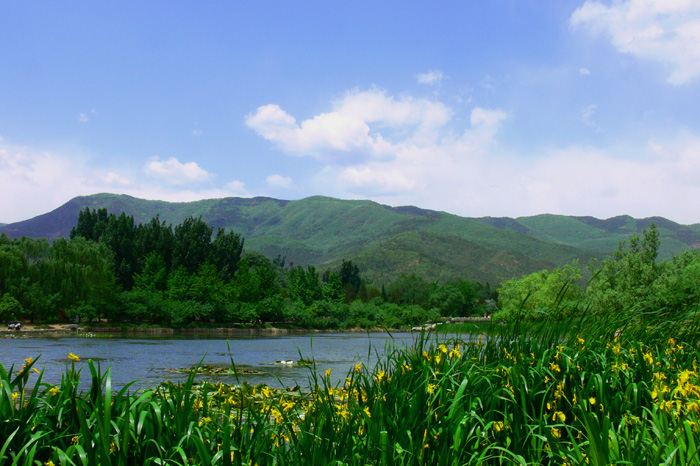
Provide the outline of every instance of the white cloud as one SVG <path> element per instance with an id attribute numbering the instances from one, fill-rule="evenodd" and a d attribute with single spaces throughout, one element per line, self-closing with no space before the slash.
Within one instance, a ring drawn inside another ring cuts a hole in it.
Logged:
<path id="1" fill-rule="evenodd" d="M 194 129 L 193 131 L 192 129 L 192 135 L 195 136 L 201 136 L 203 133 L 203 131 L 198 129 Z"/>
<path id="2" fill-rule="evenodd" d="M 417 79 L 420 84 L 437 85 L 441 84 L 443 77 L 442 71 L 436 70 L 432 70 L 425 73 L 421 73 L 417 75 Z"/>
<path id="3" fill-rule="evenodd" d="M 243 197 L 249 197 L 250 195 L 245 186 L 244 182 L 236 180 L 226 183 L 225 188 L 232 193 L 232 195 Z"/>
<path id="4" fill-rule="evenodd" d="M 479 126 L 492 128 L 499 126 L 501 122 L 507 118 L 507 113 L 501 110 L 493 110 L 477 107 L 472 110 L 470 119 L 472 126 Z"/>
<path id="5" fill-rule="evenodd" d="M 689 223 L 700 222 L 700 209 L 687 202 L 700 194 L 700 137 L 686 137 L 678 142 L 656 141 L 647 149 L 636 135 L 624 148 L 618 140 L 616 147 L 565 147 L 543 148 L 533 155 L 504 145 L 499 135 L 511 115 L 505 110 L 475 106 L 471 110 L 466 127 L 461 127 L 454 111 L 440 102 L 419 100 L 407 96 L 395 97 L 377 90 L 350 93 L 333 105 L 333 109 L 297 124 L 295 118 L 275 106 L 263 107 L 248 120 L 268 112 L 272 117 L 258 119 L 252 127 L 262 135 L 272 133 L 263 130 L 263 121 L 278 121 L 291 132 L 303 133 L 309 151 L 318 149 L 329 141 L 353 141 L 347 135 L 356 133 L 355 126 L 364 125 L 370 129 L 358 131 L 360 142 L 348 142 L 347 146 L 367 153 L 366 157 L 354 157 L 341 166 L 332 159 L 319 157 L 322 167 L 312 181 L 315 192 L 350 198 L 367 197 L 393 205 L 411 204 L 471 216 L 515 216 L 553 213 L 607 217 L 628 213 L 639 217 L 661 215 Z M 276 130 L 270 139 L 289 154 L 296 155 L 290 148 L 300 140 Z M 594 126 L 595 104 L 581 109 L 582 121 Z M 335 117 L 355 122 L 349 127 L 319 123 Z M 306 126 L 312 123 L 319 125 L 311 133 Z M 377 155 L 380 140 L 382 156 Z"/>
<path id="6" fill-rule="evenodd" d="M 194 183 L 198 183 L 209 180 L 211 176 L 208 172 L 200 167 L 194 162 L 181 163 L 176 158 L 172 157 L 162 162 L 157 155 L 146 163 L 143 170 L 147 175 L 162 179 L 168 183 L 174 185 L 182 185 Z"/>
<path id="7" fill-rule="evenodd" d="M 700 3 L 696 0 L 635 0 L 617 1 L 608 6 L 597 1 L 589 0 L 572 14 L 571 21 L 573 26 L 584 26 L 596 33 L 602 33 L 607 35 L 618 51 L 625 53 L 629 53 L 640 58 L 664 63 L 672 69 L 668 79 L 670 83 L 678 85 L 686 83 L 700 75 Z"/>
<path id="8" fill-rule="evenodd" d="M 579 73 L 582 75 L 587 76 L 591 75 L 590 69 L 583 67 L 579 69 Z"/>
<path id="9" fill-rule="evenodd" d="M 233 181 L 225 185 L 223 189 L 214 187 L 207 183 L 187 188 L 170 182 L 168 176 L 160 185 L 157 177 L 143 177 L 143 172 L 137 169 L 132 170 L 127 164 L 116 169 L 96 167 L 94 159 L 77 148 L 71 148 L 64 153 L 55 150 L 16 145 L 0 140 L 0 196 L 5 202 L 0 203 L 0 223 L 10 223 L 28 219 L 55 209 L 74 197 L 105 192 L 131 195 L 139 198 L 186 202 L 203 199 L 235 196 L 250 197 L 243 182 Z M 169 164 L 165 161 L 162 167 L 185 167 L 189 164 Z M 165 175 L 173 175 L 165 168 Z M 190 174 L 199 172 L 195 168 Z"/>
<path id="10" fill-rule="evenodd" d="M 367 195 L 375 195 L 400 194 L 405 193 L 415 188 L 417 183 L 416 180 L 410 179 L 399 169 L 393 165 L 384 166 L 382 165 L 367 165 L 369 166 L 350 167 L 346 168 L 337 176 L 336 181 L 339 186 L 351 192 Z"/>
<path id="11" fill-rule="evenodd" d="M 103 182 L 109 185 L 130 186 L 133 184 L 132 180 L 127 177 L 118 174 L 114 172 L 109 172 L 104 174 L 101 178 Z"/>
<path id="12" fill-rule="evenodd" d="M 285 177 L 277 174 L 273 174 L 266 178 L 266 182 L 267 186 L 273 189 L 294 189 L 295 187 L 290 177 Z"/>
<path id="13" fill-rule="evenodd" d="M 113 172 L 96 170 L 88 167 L 84 157 L 67 156 L 49 151 L 30 147 L 7 144 L 0 140 L 0 194 L 0 198 L 5 200 L 0 207 L 0 222 L 6 223 L 25 220 L 52 210 L 76 196 L 93 194 L 101 192 L 120 191 L 131 184 L 128 177 Z"/>
<path id="14" fill-rule="evenodd" d="M 331 163 L 346 164 L 356 158 L 361 159 L 369 158 L 381 159 L 392 152 L 392 140 L 399 131 L 401 140 L 412 139 L 426 141 L 434 139 L 442 126 L 448 122 L 453 112 L 442 103 L 402 96 L 397 99 L 380 90 L 349 92 L 344 98 L 333 103 L 333 110 L 296 123 L 296 119 L 276 105 L 272 104 L 259 107 L 256 112 L 246 117 L 246 124 L 264 138 L 276 144 L 279 149 L 290 155 L 309 156 Z"/>

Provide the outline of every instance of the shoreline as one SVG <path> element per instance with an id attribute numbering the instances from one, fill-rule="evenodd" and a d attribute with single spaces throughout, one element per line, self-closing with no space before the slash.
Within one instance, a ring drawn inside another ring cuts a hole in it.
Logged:
<path id="1" fill-rule="evenodd" d="M 431 331 L 436 329 L 436 324 L 427 324 L 419 327 L 395 328 L 390 329 L 382 328 L 364 329 L 360 328 L 338 329 L 316 329 L 269 327 L 232 327 L 198 328 L 141 327 L 130 327 L 82 326 L 75 324 L 49 324 L 47 329 L 43 324 L 41 329 L 32 324 L 25 324 L 21 330 L 0 329 L 0 337 L 25 335 L 29 336 L 53 334 L 64 335 L 74 334 L 78 336 L 85 333 L 100 334 L 140 334 L 163 335 L 214 335 L 223 334 L 246 335 L 322 333 L 366 333 L 417 332 L 423 330 Z M 489 319 L 481 317 L 461 318 L 439 323 L 438 325 L 469 322 L 488 322 Z"/>

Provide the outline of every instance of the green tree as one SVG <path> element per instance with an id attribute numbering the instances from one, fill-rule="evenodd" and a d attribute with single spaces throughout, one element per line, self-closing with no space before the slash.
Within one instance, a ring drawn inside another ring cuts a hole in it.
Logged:
<path id="1" fill-rule="evenodd" d="M 700 309 L 700 252 L 696 250 L 691 251 L 687 250 L 676 256 L 671 260 L 660 264 L 661 272 L 651 287 L 647 308 L 650 312 L 650 317 L 663 319 L 669 316 L 677 316 L 690 313 L 697 313 Z"/>
<path id="2" fill-rule="evenodd" d="M 600 315 L 607 313 L 616 314 L 636 307 L 643 306 L 650 296 L 653 290 L 653 284 L 661 273 L 662 267 L 657 261 L 660 240 L 656 226 L 652 223 L 649 230 L 643 230 L 642 235 L 632 235 L 628 242 L 621 242 L 618 248 L 611 257 L 603 261 L 600 266 L 592 265 L 593 277 L 587 290 L 588 299 L 592 310 L 595 314 Z"/>
<path id="3" fill-rule="evenodd" d="M 221 279 L 229 283 L 235 275 L 243 250 L 244 240 L 241 235 L 233 232 L 226 233 L 223 228 L 219 228 L 212 244 L 212 260 L 218 269 Z"/>
<path id="4" fill-rule="evenodd" d="M 20 302 L 8 293 L 4 293 L 0 299 L 0 321 L 9 322 L 17 319 L 23 314 L 23 310 Z"/>
<path id="5" fill-rule="evenodd" d="M 467 305 L 467 301 L 464 295 L 456 285 L 448 284 L 443 286 L 439 286 L 431 293 L 428 304 L 428 308 L 435 309 L 443 316 L 460 316 L 465 315 L 465 309 Z"/>
<path id="6" fill-rule="evenodd" d="M 187 269 L 183 266 L 179 266 L 174 272 L 169 275 L 167 283 L 167 295 L 170 300 L 181 301 L 190 299 L 190 291 L 192 280 L 191 276 Z"/>
<path id="7" fill-rule="evenodd" d="M 190 274 L 195 275 L 200 265 L 212 257 L 212 247 L 211 242 L 213 229 L 206 224 L 201 218 L 189 217 L 180 224 L 174 227 L 174 237 L 173 265 L 175 268 L 184 267 Z"/>
<path id="8" fill-rule="evenodd" d="M 563 317 L 576 312 L 578 302 L 582 292 L 576 283 L 581 277 L 580 268 L 576 260 L 570 264 L 549 271 L 545 270 L 527 275 L 521 278 L 509 280 L 502 283 L 498 290 L 498 299 L 499 311 L 494 317 L 505 319 L 521 318 L 527 320 L 534 320 L 544 315 L 559 317 Z"/>
<path id="9" fill-rule="evenodd" d="M 327 276 L 324 274 L 324 283 L 322 287 L 322 295 L 324 300 L 331 302 L 335 302 L 339 303 L 344 301 L 345 297 L 341 276 L 337 273 L 331 271 Z"/>
<path id="10" fill-rule="evenodd" d="M 389 300 L 394 303 L 399 304 L 413 304 L 423 306 L 427 305 L 433 285 L 427 282 L 421 277 L 415 274 L 407 275 L 402 274 L 390 287 L 389 292 Z"/>
<path id="11" fill-rule="evenodd" d="M 280 290 L 280 272 L 282 271 L 265 256 L 259 253 L 250 252 L 245 254 L 239 263 L 238 269 L 233 282 L 234 289 L 236 294 L 240 300 L 251 303 L 261 301 L 279 294 Z"/>
<path id="12" fill-rule="evenodd" d="M 288 292 L 290 297 L 294 300 L 298 300 L 309 306 L 315 301 L 321 299 L 322 295 L 322 290 L 319 278 L 319 275 L 314 266 L 308 265 L 305 270 L 301 265 L 289 270 L 289 281 Z"/>
<path id="13" fill-rule="evenodd" d="M 167 272 L 171 271 L 174 245 L 174 234 L 171 226 L 160 220 L 158 215 L 145 224 L 138 224 L 135 230 L 137 254 L 139 265 L 146 267 L 145 259 L 152 253 L 157 253 L 162 259 Z"/>
<path id="14" fill-rule="evenodd" d="M 360 276 L 359 267 L 348 260 L 343 259 L 341 265 L 339 273 L 343 287 L 344 287 L 346 299 L 347 302 L 353 301 L 358 295 L 362 284 L 362 280 Z"/>
<path id="15" fill-rule="evenodd" d="M 162 256 L 157 252 L 153 251 L 146 256 L 144 265 L 141 272 L 134 277 L 135 288 L 152 291 L 165 291 L 167 288 L 167 282 L 168 276 L 166 264 Z"/>

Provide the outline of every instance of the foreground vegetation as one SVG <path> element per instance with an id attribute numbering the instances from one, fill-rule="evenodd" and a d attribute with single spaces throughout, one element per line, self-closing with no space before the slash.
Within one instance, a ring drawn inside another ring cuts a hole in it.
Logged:
<path id="1" fill-rule="evenodd" d="M 109 372 L 69 354 L 72 361 L 60 385 L 44 384 L 29 358 L 19 370 L 0 368 L 0 464 L 101 464 L 286 464 L 291 465 L 350 464 L 411 465 L 518 464 L 523 465 L 694 464 L 700 460 L 700 389 L 698 321 L 691 312 L 680 318 L 654 324 L 622 315 L 597 322 L 586 316 L 572 324 L 567 333 L 551 331 L 549 324 L 523 331 L 517 326 L 493 326 L 487 334 L 451 338 L 422 335 L 412 348 L 395 349 L 372 369 L 358 364 L 337 387 L 330 384 L 330 374 L 310 370 L 310 391 L 273 390 L 266 386 L 195 384 L 194 372 L 183 385 L 170 384 L 131 394 L 128 387 L 113 391 Z M 78 392 L 79 378 L 89 377 L 90 390 Z"/>

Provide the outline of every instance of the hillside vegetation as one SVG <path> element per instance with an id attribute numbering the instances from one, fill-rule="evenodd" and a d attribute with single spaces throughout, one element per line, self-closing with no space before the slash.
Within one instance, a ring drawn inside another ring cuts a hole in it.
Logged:
<path id="1" fill-rule="evenodd" d="M 700 225 L 685 226 L 660 218 L 638 220 L 627 216 L 601 220 L 590 217 L 573 217 L 550 215 L 517 218 L 470 218 L 414 207 L 390 207 L 370 201 L 342 200 L 318 196 L 295 201 L 288 201 L 262 197 L 212 199 L 182 203 L 144 200 L 124 195 L 99 194 L 75 198 L 53 211 L 26 221 L 5 225 L 0 230 L 12 237 L 23 236 L 53 238 L 66 237 L 77 221 L 79 212 L 86 207 L 133 216 L 136 223 L 145 223 L 156 216 L 168 224 L 176 225 L 191 217 L 201 217 L 209 226 L 235 232 L 246 238 L 245 250 L 259 252 L 269 257 L 285 256 L 289 264 L 313 265 L 322 269 L 338 267 L 344 258 L 359 264 L 365 277 L 378 283 L 394 280 L 402 274 L 415 273 L 427 280 L 446 280 L 458 278 L 494 283 L 562 265 L 577 259 L 584 264 L 594 257 L 601 258 L 615 249 L 621 240 L 655 222 L 662 240 L 660 258 L 669 258 L 681 251 L 700 247 Z"/>

